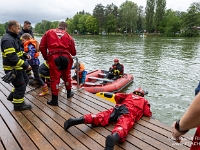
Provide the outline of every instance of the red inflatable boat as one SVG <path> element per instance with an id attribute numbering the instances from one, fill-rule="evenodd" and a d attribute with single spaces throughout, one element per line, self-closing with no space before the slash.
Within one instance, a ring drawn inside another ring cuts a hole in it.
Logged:
<path id="1" fill-rule="evenodd" d="M 89 72 L 86 76 L 85 84 L 80 87 L 82 87 L 87 91 L 91 93 L 104 92 L 111 92 L 115 93 L 120 91 L 130 84 L 131 83 L 132 83 L 134 78 L 133 75 L 129 74 L 125 74 L 120 78 L 116 80 L 110 80 L 105 78 L 104 79 L 105 75 L 103 70 L 94 70 L 96 71 Z"/>

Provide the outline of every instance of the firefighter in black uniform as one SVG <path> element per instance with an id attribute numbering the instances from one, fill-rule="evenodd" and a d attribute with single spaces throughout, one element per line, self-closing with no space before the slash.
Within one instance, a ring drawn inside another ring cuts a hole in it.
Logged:
<path id="1" fill-rule="evenodd" d="M 23 60 L 28 59 L 30 59 L 30 57 L 20 50 L 20 41 L 18 37 L 18 36 L 20 29 L 20 25 L 17 21 L 13 20 L 12 20 L 8 22 L 8 28 L 1 40 L 1 48 L 3 60 L 3 67 L 6 75 L 14 69 L 16 73 L 15 72 L 15 77 L 12 81 L 14 88 L 10 94 L 7 99 L 13 102 L 14 106 L 14 110 L 17 111 L 31 109 L 31 105 L 25 104 L 24 101 L 24 95 L 26 90 L 26 86 L 28 82 L 28 77 L 25 71 L 31 69 L 31 66 L 25 61 Z"/>

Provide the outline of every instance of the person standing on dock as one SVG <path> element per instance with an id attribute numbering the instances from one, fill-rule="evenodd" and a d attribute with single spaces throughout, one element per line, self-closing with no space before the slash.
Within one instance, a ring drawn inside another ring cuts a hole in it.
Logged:
<path id="1" fill-rule="evenodd" d="M 73 62 L 72 56 L 75 56 L 76 54 L 75 44 L 73 38 L 66 32 L 67 26 L 66 22 L 63 21 L 59 23 L 58 28 L 48 30 L 43 36 L 40 43 L 40 50 L 44 59 L 46 60 L 49 66 L 50 72 L 50 81 L 51 81 L 50 85 L 52 93 L 52 99 L 47 101 L 47 104 L 55 106 L 58 106 L 58 95 L 59 89 L 60 77 L 62 76 L 64 81 L 67 92 L 67 98 L 71 98 L 74 94 L 71 90 L 72 86 L 71 85 L 71 70 Z"/>
<path id="2" fill-rule="evenodd" d="M 123 142 L 125 141 L 128 134 L 129 130 L 131 130 L 137 120 L 138 121 L 143 115 L 151 118 L 152 114 L 152 113 L 150 109 L 150 105 L 146 99 L 144 97 L 145 93 L 143 89 L 139 88 L 138 88 L 133 91 L 133 92 L 129 94 L 123 93 L 119 93 L 115 94 L 115 98 L 116 103 L 115 107 L 105 111 L 103 111 L 95 115 L 93 114 L 87 114 L 79 118 L 69 118 L 64 124 L 64 129 L 67 131 L 71 126 L 81 124 L 91 124 L 94 126 L 105 126 L 112 122 L 117 122 L 112 131 L 112 134 L 107 136 L 106 139 L 105 146 L 105 150 L 113 150 L 114 146 L 117 142 Z"/>
<path id="3" fill-rule="evenodd" d="M 26 73 L 25 74 L 25 70 L 30 70 L 31 66 L 24 60 L 26 59 L 30 59 L 30 56 L 25 53 L 21 51 L 20 46 L 21 43 L 18 37 L 18 34 L 20 30 L 20 25 L 17 21 L 13 20 L 12 20 L 8 22 L 8 28 L 1 40 L 1 48 L 3 59 L 3 67 L 6 74 L 8 76 L 11 72 L 13 75 L 13 79 L 8 82 L 7 78 L 3 78 L 4 81 L 8 83 L 12 81 L 14 88 L 10 94 L 7 99 L 13 102 L 15 111 L 19 111 L 24 110 L 31 109 L 31 105 L 25 104 L 24 101 L 24 96 L 26 89 L 26 88 L 28 81 L 28 77 Z"/>
<path id="4" fill-rule="evenodd" d="M 191 129 L 196 128 L 196 130 L 195 134 L 193 138 L 192 144 L 190 150 L 200 150 L 200 114 L 199 116 L 200 112 L 200 83 L 195 90 L 195 97 L 190 105 L 187 110 L 181 118 L 182 119 L 180 119 L 172 124 L 172 135 L 178 143 L 181 141 L 181 136 L 185 134 Z"/>

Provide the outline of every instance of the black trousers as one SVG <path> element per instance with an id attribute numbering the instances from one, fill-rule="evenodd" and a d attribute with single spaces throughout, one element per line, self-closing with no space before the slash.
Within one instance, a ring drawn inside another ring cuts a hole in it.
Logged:
<path id="1" fill-rule="evenodd" d="M 44 86 L 44 83 L 42 79 L 39 74 L 39 65 L 31 65 L 34 76 L 35 80 L 39 81 L 38 82 L 39 87 L 40 86 Z"/>
<path id="2" fill-rule="evenodd" d="M 17 73 L 16 78 L 12 81 L 13 87 L 14 85 L 14 90 L 12 91 L 13 93 L 13 103 L 16 104 L 23 103 L 24 101 L 24 95 L 26 90 L 26 86 L 27 86 L 29 80 L 27 75 L 25 71 L 23 70 L 18 70 L 16 71 Z M 5 71 L 5 73 L 7 73 L 10 71 Z"/>

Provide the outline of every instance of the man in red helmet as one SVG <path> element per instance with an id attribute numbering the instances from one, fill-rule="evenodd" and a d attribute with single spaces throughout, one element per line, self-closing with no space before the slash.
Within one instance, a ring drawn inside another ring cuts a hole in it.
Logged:
<path id="1" fill-rule="evenodd" d="M 66 130 L 72 126 L 74 125 L 81 124 L 91 124 L 94 126 L 105 126 L 112 122 L 117 122 L 112 131 L 112 134 L 107 136 L 106 139 L 105 146 L 105 150 L 113 150 L 114 146 L 117 142 L 124 142 L 128 134 L 129 130 L 133 127 L 134 123 L 140 119 L 143 115 L 148 117 L 152 117 L 152 113 L 150 109 L 150 105 L 146 99 L 144 98 L 145 92 L 140 88 L 138 88 L 133 91 L 134 92 L 129 94 L 123 93 L 119 93 L 115 94 L 115 99 L 116 103 L 115 107 L 105 111 L 97 113 L 96 115 L 92 114 L 87 114 L 79 118 L 74 118 L 76 119 L 69 118 L 64 124 L 64 129 Z M 112 95 L 108 95 L 108 97 L 110 96 Z"/>
<path id="2" fill-rule="evenodd" d="M 40 43 L 40 49 L 43 57 L 47 62 L 49 66 L 50 73 L 50 77 L 51 85 L 50 84 L 52 95 L 52 99 L 47 101 L 47 104 L 55 106 L 58 106 L 58 95 L 59 89 L 60 77 L 62 76 L 64 81 L 67 92 L 67 98 L 71 98 L 74 94 L 71 90 L 71 69 L 73 62 L 72 56 L 75 56 L 76 54 L 75 44 L 73 38 L 66 32 L 67 26 L 66 22 L 63 21 L 59 23 L 58 28 L 48 30 L 43 36 Z"/>
<path id="3" fill-rule="evenodd" d="M 122 75 L 123 77 L 124 71 L 124 66 L 123 65 L 119 63 L 119 59 L 117 58 L 114 59 L 114 64 L 112 66 L 109 70 L 109 71 L 106 76 L 106 78 L 115 80 L 121 77 Z"/>

